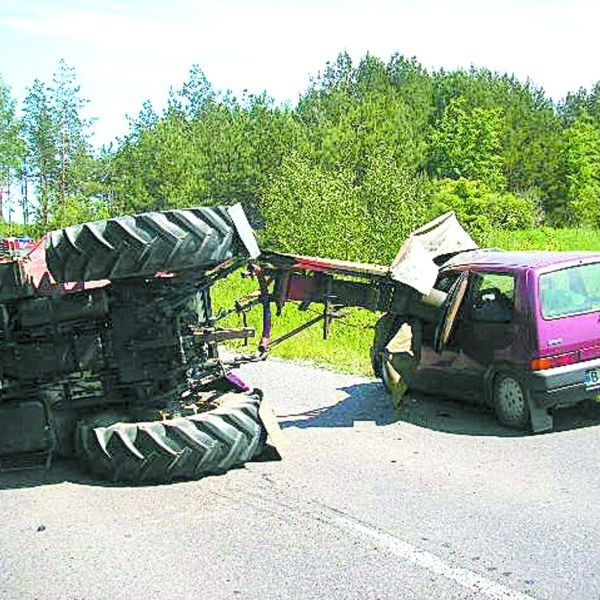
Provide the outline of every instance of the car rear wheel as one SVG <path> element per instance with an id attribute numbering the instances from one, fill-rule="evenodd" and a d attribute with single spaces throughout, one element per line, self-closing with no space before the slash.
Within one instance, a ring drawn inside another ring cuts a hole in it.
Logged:
<path id="1" fill-rule="evenodd" d="M 493 397 L 495 412 L 498 419 L 503 425 L 520 429 L 527 429 L 530 419 L 530 412 L 526 394 L 520 382 L 512 376 L 501 374 L 496 377 L 494 383 Z"/>

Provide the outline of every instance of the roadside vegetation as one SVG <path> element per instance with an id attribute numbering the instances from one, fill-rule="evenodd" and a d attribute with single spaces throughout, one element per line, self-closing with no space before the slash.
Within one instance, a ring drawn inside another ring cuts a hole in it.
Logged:
<path id="1" fill-rule="evenodd" d="M 600 229 L 565 228 L 559 229 L 542 226 L 538 228 L 512 231 L 496 230 L 490 235 L 488 246 L 501 248 L 507 250 L 547 250 L 568 251 L 575 250 L 596 251 L 600 250 Z"/>
<path id="2" fill-rule="evenodd" d="M 541 249 L 600 249 L 600 82 L 589 90 L 579 89 L 555 104 L 534 83 L 484 69 L 428 72 L 414 59 L 395 54 L 386 62 L 368 54 L 356 64 L 342 53 L 313 78 L 295 105 L 276 106 L 266 93 L 239 97 L 213 88 L 198 65 L 193 66 L 186 82 L 170 91 L 167 106 L 160 112 L 146 101 L 125 136 L 107 148 L 95 149 L 89 144 L 94 123 L 81 117 L 85 103 L 74 69 L 62 60 L 51 82 L 34 81 L 20 104 L 12 95 L 9 83 L 0 79 L 0 235 L 39 235 L 50 229 L 109 216 L 196 205 L 242 203 L 256 228 L 262 247 L 387 265 L 410 230 L 451 209 L 482 246 Z M 374 315 L 351 311 L 346 324 L 335 322 L 332 340 L 322 343 L 318 327 L 281 346 L 275 353 L 365 372 L 369 371 L 366 354 Z M 219 285 L 218 302 L 228 305 L 244 284 L 240 281 Z M 288 306 L 280 326 L 289 327 L 308 317 Z"/>

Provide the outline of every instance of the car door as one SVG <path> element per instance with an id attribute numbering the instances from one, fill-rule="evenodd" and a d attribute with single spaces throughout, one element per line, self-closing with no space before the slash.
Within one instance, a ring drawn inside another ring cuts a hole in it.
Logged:
<path id="1" fill-rule="evenodd" d="M 446 384 L 452 388 L 452 394 L 479 402 L 485 402 L 485 375 L 490 366 L 505 354 L 509 355 L 515 336 L 514 310 L 515 290 L 515 275 L 508 271 L 471 271 L 461 306 L 453 308 L 455 315 L 449 314 L 447 322 L 440 326 L 440 332 L 447 331 L 439 341 L 437 348 L 442 354 L 450 352 L 455 357 L 446 368 Z"/>
<path id="2" fill-rule="evenodd" d="M 448 295 L 443 307 L 441 316 L 437 324 L 424 323 L 423 344 L 420 363 L 415 378 L 414 387 L 426 391 L 436 393 L 446 393 L 452 371 L 452 366 L 458 355 L 455 348 L 449 344 L 463 301 L 467 289 L 468 277 L 468 272 L 450 271 L 442 274 L 436 283 L 435 288 L 448 293 Z"/>

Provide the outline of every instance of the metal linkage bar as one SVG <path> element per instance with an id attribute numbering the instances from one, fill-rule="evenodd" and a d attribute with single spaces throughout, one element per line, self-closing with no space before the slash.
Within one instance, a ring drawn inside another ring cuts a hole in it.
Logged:
<path id="1" fill-rule="evenodd" d="M 252 306 L 261 304 L 263 308 L 263 326 L 257 356 L 264 357 L 270 349 L 322 321 L 323 339 L 330 337 L 332 320 L 346 316 L 335 310 L 344 307 L 354 307 L 385 313 L 389 312 L 417 317 L 429 322 L 435 322 L 446 295 L 435 289 L 426 297 L 411 287 L 392 278 L 390 268 L 378 265 L 275 253 L 266 253 L 261 256 L 260 262 L 249 264 L 248 275 L 257 278 L 259 291 L 240 300 L 228 314 L 234 311 L 245 313 Z M 312 303 L 323 304 L 323 313 L 272 341 L 270 340 L 272 315 L 271 304 L 275 303 L 278 315 L 287 302 L 300 302 L 299 310 L 306 310 Z M 240 303 L 249 300 L 247 304 Z"/>

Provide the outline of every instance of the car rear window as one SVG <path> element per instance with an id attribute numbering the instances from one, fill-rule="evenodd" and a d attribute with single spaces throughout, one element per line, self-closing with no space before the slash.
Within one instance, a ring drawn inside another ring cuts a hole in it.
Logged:
<path id="1" fill-rule="evenodd" d="M 600 310 L 600 263 L 592 263 L 541 274 L 539 281 L 539 292 L 542 316 L 547 319 L 576 315 Z"/>

